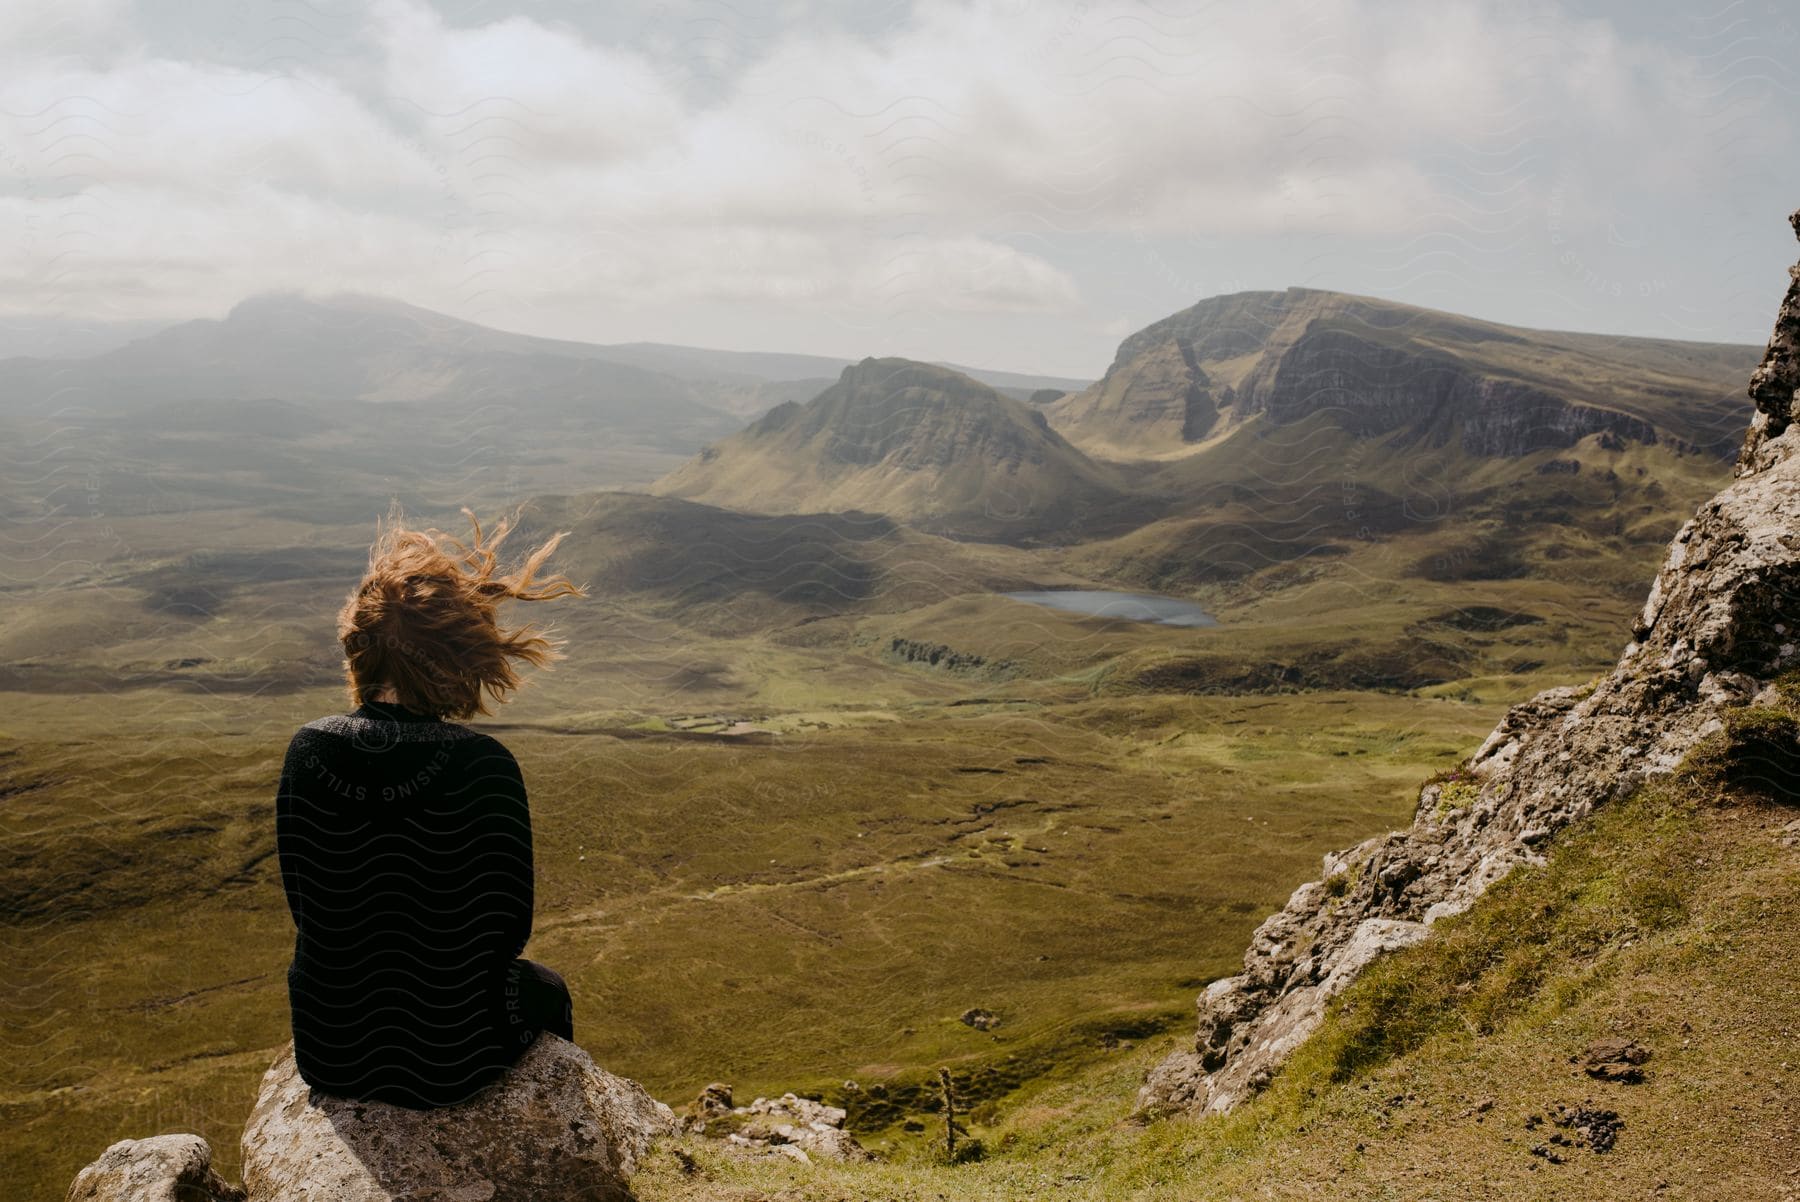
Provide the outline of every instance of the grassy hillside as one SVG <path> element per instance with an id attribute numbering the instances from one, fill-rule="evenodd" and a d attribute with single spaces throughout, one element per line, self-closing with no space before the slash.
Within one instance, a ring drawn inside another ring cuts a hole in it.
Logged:
<path id="1" fill-rule="evenodd" d="M 1800 1025 L 1800 973 L 1789 944 L 1800 915 L 1800 813 L 1792 805 L 1795 763 L 1771 760 L 1754 729 L 1796 721 L 1793 712 L 1760 711 L 1703 747 L 1678 775 L 1605 808 L 1555 841 L 1544 867 L 1517 870 L 1465 914 L 1439 923 L 1429 940 L 1380 962 L 1332 1004 L 1326 1023 L 1261 1095 L 1228 1117 L 1134 1118 L 1129 1103 L 1141 1074 L 1190 1029 L 1122 1043 L 1103 1061 L 1036 1084 L 1003 1107 L 977 1107 L 970 1130 L 987 1154 L 980 1161 L 946 1165 L 937 1146 L 942 1120 L 922 1097 L 915 1113 L 925 1130 L 874 1129 L 863 1136 L 889 1153 L 889 1163 L 851 1166 L 750 1159 L 696 1136 L 662 1149 L 639 1186 L 646 1201 L 786 1199 L 1202 1199 L 1360 1197 L 1400 1200 L 1691 1198 L 1776 1202 L 1800 1192 L 1800 1065 L 1793 1038 Z M 1599 1040 L 1634 1041 L 1649 1057 L 1616 1080 L 1587 1073 Z"/>
<path id="2" fill-rule="evenodd" d="M 1065 537 L 1091 520 L 1093 511 L 1119 507 L 1128 491 L 1124 482 L 1071 447 L 1045 423 L 1042 412 L 955 371 L 904 359 L 870 359 L 847 369 L 833 386 L 805 404 L 780 405 L 740 432 L 713 445 L 653 486 L 656 492 L 749 511 L 783 513 L 857 510 L 885 514 L 928 530 L 973 539 L 1019 541 L 1054 534 Z"/>
<path id="3" fill-rule="evenodd" d="M 561 672 L 485 727 L 506 740 L 526 770 L 537 845 L 537 921 L 527 954 L 558 967 L 574 989 L 577 1038 L 599 1061 L 678 1103 L 721 1076 L 752 1092 L 890 1080 L 898 1090 L 945 1059 L 983 1076 L 996 1103 L 1017 1084 L 1107 1055 L 1103 1035 L 1190 1025 L 1191 997 L 1204 975 L 1226 970 L 1251 928 L 1326 851 L 1404 817 L 1408 787 L 1492 724 L 1497 707 L 1398 697 L 1187 698 L 1053 703 L 1010 700 L 970 681 L 942 703 L 869 705 L 897 686 L 863 687 L 859 705 L 687 709 L 585 690 Z M 53 1194 L 109 1142 L 126 1135 L 190 1129 L 208 1136 L 228 1169 L 257 1081 L 288 1032 L 283 976 L 293 937 L 271 857 L 273 784 L 283 746 L 299 722 L 343 707 L 335 694 L 182 698 L 149 689 L 106 697 L 107 738 L 79 734 L 94 698 L 37 695 L 0 724 L 5 937 L 12 959 L 0 1155 L 29 1196 Z M 975 1032 L 956 1018 L 973 1005 L 1003 1016 L 994 1032 Z M 904 685 L 922 670 L 895 663 L 882 676 Z"/>

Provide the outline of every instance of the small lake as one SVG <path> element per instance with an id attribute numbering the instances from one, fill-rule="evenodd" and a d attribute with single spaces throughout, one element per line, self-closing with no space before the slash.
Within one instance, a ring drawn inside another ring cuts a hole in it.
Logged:
<path id="1" fill-rule="evenodd" d="M 1191 601 L 1168 596 L 1103 590 L 1076 590 L 1007 591 L 1006 597 L 1052 608 L 1098 617 L 1150 622 L 1181 627 L 1203 627 L 1217 625 L 1215 619 Z"/>

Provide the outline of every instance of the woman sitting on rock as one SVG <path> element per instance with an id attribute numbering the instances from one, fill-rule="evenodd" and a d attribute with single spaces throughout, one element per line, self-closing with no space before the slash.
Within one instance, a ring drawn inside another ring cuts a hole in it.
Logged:
<path id="1" fill-rule="evenodd" d="M 296 1066 L 305 1083 L 326 1094 L 424 1109 L 461 1103 L 504 1074 L 543 1030 L 572 1040 L 572 1002 L 559 974 L 520 957 L 531 931 L 534 896 L 532 833 L 521 768 L 505 745 L 459 721 L 488 711 L 483 694 L 499 702 L 521 684 L 514 660 L 541 666 L 563 655 L 557 645 L 530 626 L 504 630 L 495 619 L 498 602 L 587 595 L 561 576 L 534 583 L 534 575 L 565 535 L 552 537 L 511 574 L 497 575 L 495 550 L 511 528 L 503 519 L 487 544 L 471 510 L 472 546 L 437 532 L 401 529 L 397 506 L 371 551 L 368 573 L 337 615 L 353 711 L 309 721 L 295 733 L 287 751 L 277 794 L 277 855 L 297 938 L 288 980 Z"/>

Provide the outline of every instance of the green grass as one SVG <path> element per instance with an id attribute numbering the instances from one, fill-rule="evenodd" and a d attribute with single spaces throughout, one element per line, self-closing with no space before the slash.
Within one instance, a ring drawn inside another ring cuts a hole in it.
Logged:
<path id="1" fill-rule="evenodd" d="M 1406 818 L 1414 780 L 1491 725 L 1497 710 L 1400 697 L 1159 698 L 912 705 L 897 713 L 811 708 L 781 735 L 734 739 L 575 712 L 548 692 L 577 682 L 553 672 L 493 726 L 521 760 L 532 795 L 537 846 L 537 923 L 527 954 L 558 967 L 575 993 L 577 1037 L 600 1062 L 679 1104 L 711 1079 L 731 1080 L 743 1097 L 800 1088 L 839 1097 L 845 1079 L 905 1096 L 946 1063 L 985 1121 L 1023 1092 L 1186 1023 L 1200 981 L 1232 967 L 1250 930 L 1327 851 Z M 8 786 L 4 871 L 20 1003 L 6 1017 L 10 1057 L 0 1091 L 10 1121 L 0 1146 L 32 1190 L 54 1192 L 113 1139 L 178 1129 L 204 1133 L 228 1173 L 255 1084 L 287 1033 L 283 980 L 292 934 L 270 856 L 272 792 L 281 749 L 298 722 L 342 706 L 332 693 L 183 699 L 146 689 L 105 699 L 113 736 L 104 755 L 78 735 L 90 699 L 51 694 L 11 708 L 0 756 Z M 865 1133 L 877 1146 L 910 1138 L 879 1113 L 858 1109 Z M 971 1005 L 1001 1014 L 1001 1026 L 981 1033 L 956 1020 Z M 671 706 L 661 717 L 673 728 L 712 712 Z"/>
<path id="2" fill-rule="evenodd" d="M 1778 1199 L 1795 1186 L 1793 1148 L 1800 1076 L 1791 1038 L 1800 1025 L 1800 974 L 1787 945 L 1800 914 L 1800 854 L 1774 837 L 1796 811 L 1744 794 L 1719 795 L 1682 777 L 1605 808 L 1554 842 L 1546 866 L 1515 871 L 1464 914 L 1441 922 L 1426 942 L 1380 961 L 1333 1003 L 1321 1031 L 1297 1053 L 1266 1092 L 1227 1117 L 1132 1120 L 1128 1103 L 1141 1073 L 1186 1030 L 1058 1078 L 1047 1078 L 974 1130 L 989 1152 L 980 1164 L 948 1166 L 924 1142 L 894 1150 L 886 1164 L 793 1166 L 745 1158 L 691 1136 L 678 1142 L 692 1169 L 664 1148 L 638 1183 L 645 1202 L 860 1199 L 1215 1199 L 1312 1197 L 1602 1199 L 1645 1197 Z M 1531 1153 L 1556 1130 L 1546 1118 L 1561 1104 L 1614 1109 L 1625 1121 L 1614 1150 L 1563 1149 L 1561 1165 Z M 1620 1033 L 1653 1049 L 1642 1085 L 1591 1081 L 1575 1065 L 1588 1040 Z"/>

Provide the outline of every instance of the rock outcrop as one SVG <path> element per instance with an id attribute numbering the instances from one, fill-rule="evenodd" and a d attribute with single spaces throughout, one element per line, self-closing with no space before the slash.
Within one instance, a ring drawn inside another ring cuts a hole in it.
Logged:
<path id="1" fill-rule="evenodd" d="M 1737 467 L 1738 476 L 1750 475 L 1794 454 L 1790 432 L 1800 400 L 1800 263 L 1790 269 L 1791 282 L 1762 360 L 1751 376 L 1749 390 L 1757 409 Z M 1789 218 L 1800 238 L 1800 210 Z"/>
<path id="2" fill-rule="evenodd" d="M 847 1111 L 788 1092 L 777 1098 L 758 1097 L 747 1106 L 733 1106 L 731 1086 L 715 1082 L 704 1089 L 681 1121 L 682 1130 L 724 1140 L 731 1145 L 772 1155 L 787 1156 L 808 1164 L 815 1157 L 833 1160 L 865 1161 L 875 1159 L 844 1127 Z"/>
<path id="3" fill-rule="evenodd" d="M 932 643 L 896 636 L 892 636 L 886 655 L 900 662 L 925 666 L 952 673 L 1006 677 L 1016 672 L 1018 666 L 1011 660 L 991 661 L 976 653 L 959 651 L 943 643 Z"/>
<path id="4" fill-rule="evenodd" d="M 675 1130 L 674 1114 L 635 1083 L 602 1070 L 578 1045 L 544 1033 L 506 1076 L 463 1105 L 424 1111 L 317 1095 L 297 1075 L 291 1042 L 265 1074 L 256 1106 L 243 1133 L 244 1187 L 230 1187 L 210 1171 L 211 1150 L 199 1136 L 178 1135 L 117 1143 L 76 1179 L 69 1202 L 131 1202 L 166 1198 L 173 1202 L 534 1202 L 551 1199 L 587 1202 L 630 1202 L 629 1180 L 656 1137 Z"/>
<path id="5" fill-rule="evenodd" d="M 1519 863 L 1541 862 L 1539 848 L 1557 831 L 1656 775 L 1670 773 L 1697 742 L 1722 727 L 1732 709 L 1774 699 L 1773 678 L 1800 661 L 1800 454 L 1792 419 L 1800 376 L 1800 267 L 1796 270 L 1767 352 L 1750 385 L 1757 409 L 1734 483 L 1700 508 L 1674 538 L 1618 665 L 1590 689 L 1554 688 L 1512 708 L 1460 772 L 1422 788 L 1412 826 L 1325 857 L 1323 878 L 1298 887 L 1284 907 L 1256 930 L 1241 975 L 1213 982 L 1200 994 L 1196 1046 L 1169 1056 L 1149 1073 L 1137 1099 L 1140 1109 L 1226 1111 L 1265 1086 L 1290 1052 L 1319 1026 L 1327 1003 L 1379 955 L 1425 938 L 1432 922 L 1465 909 Z"/>
<path id="6" fill-rule="evenodd" d="M 244 1191 L 225 1182 L 211 1167 L 211 1147 L 200 1137 L 189 1133 L 119 1141 L 107 1148 L 101 1157 L 80 1172 L 67 1194 L 67 1202 L 244 1202 Z"/>

